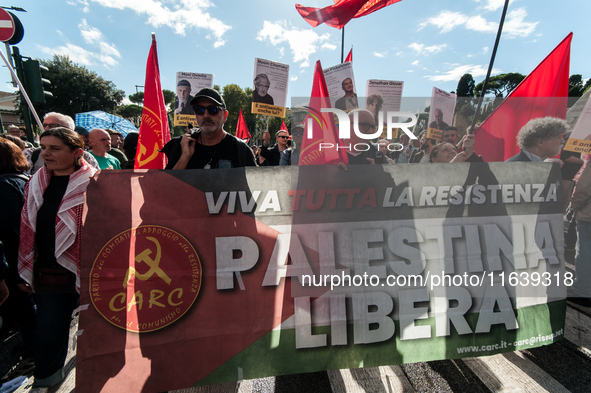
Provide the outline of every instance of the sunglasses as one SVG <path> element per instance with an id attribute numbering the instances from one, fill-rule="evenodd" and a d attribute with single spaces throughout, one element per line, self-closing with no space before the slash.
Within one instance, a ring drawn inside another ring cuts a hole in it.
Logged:
<path id="1" fill-rule="evenodd" d="M 286 139 L 289 137 L 284 135 L 280 135 L 276 137 Z"/>
<path id="2" fill-rule="evenodd" d="M 221 106 L 213 105 L 205 107 L 206 106 L 199 105 L 195 105 L 194 104 L 193 109 L 196 115 L 201 116 L 205 115 L 205 109 L 212 116 L 214 116 L 223 111 L 225 108 Z"/>
<path id="3" fill-rule="evenodd" d="M 43 128 L 45 129 L 49 128 L 50 129 L 61 127 L 64 127 L 60 124 L 54 123 L 43 123 Z"/>

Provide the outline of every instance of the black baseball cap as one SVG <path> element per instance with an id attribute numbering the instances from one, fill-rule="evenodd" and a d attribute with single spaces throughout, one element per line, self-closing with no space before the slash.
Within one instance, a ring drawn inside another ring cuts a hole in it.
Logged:
<path id="1" fill-rule="evenodd" d="M 88 136 L 89 134 L 88 130 L 85 128 L 80 126 L 76 126 L 75 129 L 75 133 L 76 131 L 79 135 Z"/>
<path id="2" fill-rule="evenodd" d="M 224 99 L 222 97 L 218 91 L 214 89 L 210 88 L 203 88 L 198 92 L 190 102 L 190 105 L 196 105 L 198 99 L 201 98 L 207 98 L 224 107 L 225 108 L 226 107 Z"/>

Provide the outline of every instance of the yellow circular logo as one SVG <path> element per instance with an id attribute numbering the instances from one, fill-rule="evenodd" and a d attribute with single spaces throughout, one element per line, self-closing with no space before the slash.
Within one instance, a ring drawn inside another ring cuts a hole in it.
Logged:
<path id="1" fill-rule="evenodd" d="M 198 296 L 202 279 L 202 268 L 197 252 L 188 240 L 177 232 L 165 227 L 153 225 L 144 225 L 124 231 L 112 238 L 100 251 L 93 264 L 90 275 L 90 294 L 94 307 L 107 321 L 120 328 L 139 333 L 149 332 L 161 329 L 175 322 L 189 310 Z"/>

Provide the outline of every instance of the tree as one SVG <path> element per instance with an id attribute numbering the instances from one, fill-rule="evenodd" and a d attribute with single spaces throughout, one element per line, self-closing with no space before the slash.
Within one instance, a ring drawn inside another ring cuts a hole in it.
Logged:
<path id="1" fill-rule="evenodd" d="M 113 83 L 100 77 L 96 73 L 74 63 L 66 56 L 55 54 L 52 60 L 40 60 L 41 64 L 50 69 L 43 73 L 43 77 L 51 81 L 51 85 L 46 88 L 53 93 L 53 97 L 46 97 L 46 104 L 37 104 L 36 109 L 41 118 L 47 112 L 53 111 L 65 114 L 74 118 L 76 113 L 80 113 L 97 110 L 114 113 L 117 107 L 125 97 L 125 93 L 117 88 Z"/>
<path id="2" fill-rule="evenodd" d="M 165 103 L 168 107 L 168 105 L 172 105 L 174 103 L 176 95 L 174 91 L 164 89 L 162 90 L 163 94 Z"/>
<path id="3" fill-rule="evenodd" d="M 144 93 L 145 92 L 139 92 L 132 94 L 130 94 L 128 98 L 132 102 L 139 105 L 143 105 Z"/>
<path id="4" fill-rule="evenodd" d="M 471 74 L 467 73 L 460 78 L 457 87 L 457 100 L 455 110 L 457 113 L 464 109 L 464 112 L 469 112 L 469 108 L 472 107 L 471 101 L 474 96 L 475 82 Z"/>
<path id="5" fill-rule="evenodd" d="M 115 114 L 126 119 L 130 121 L 138 128 L 140 127 L 142 113 L 143 107 L 136 104 L 130 104 L 128 105 L 121 105 L 116 109 Z"/>
<path id="6" fill-rule="evenodd" d="M 519 73 L 506 73 L 490 77 L 487 88 L 487 91 L 482 95 L 486 95 L 488 93 L 493 93 L 497 97 L 503 98 L 510 93 L 514 88 L 518 86 L 525 77 L 526 76 Z M 484 81 L 475 86 L 475 96 L 479 97 L 483 88 Z"/>
<path id="7" fill-rule="evenodd" d="M 574 74 L 570 76 L 569 81 L 569 89 L 568 96 L 571 97 L 580 97 L 582 96 L 585 89 L 584 88 L 583 83 L 583 79 L 581 74 Z"/>

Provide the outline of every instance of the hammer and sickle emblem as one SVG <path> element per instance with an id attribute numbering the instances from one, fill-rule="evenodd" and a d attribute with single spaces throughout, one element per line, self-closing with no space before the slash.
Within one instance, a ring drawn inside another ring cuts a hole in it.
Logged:
<path id="1" fill-rule="evenodd" d="M 140 153 L 138 157 L 138 162 L 140 166 L 144 165 L 157 157 L 159 152 L 158 149 L 158 144 L 154 142 L 154 149 L 151 155 L 147 157 L 146 158 L 147 152 L 147 148 L 142 144 L 140 144 L 139 149 L 140 149 Z"/>
<path id="2" fill-rule="evenodd" d="M 124 279 L 123 288 L 126 288 L 132 275 L 138 279 L 143 281 L 147 280 L 155 274 L 156 274 L 169 285 L 170 285 L 171 280 L 159 266 L 161 258 L 161 247 L 157 239 L 150 237 L 145 237 L 155 244 L 157 249 L 156 256 L 154 260 L 149 255 L 153 252 L 148 248 L 141 252 L 134 258 L 137 263 L 145 262 L 150 268 L 146 273 L 140 273 L 133 267 L 129 268 Z"/>

